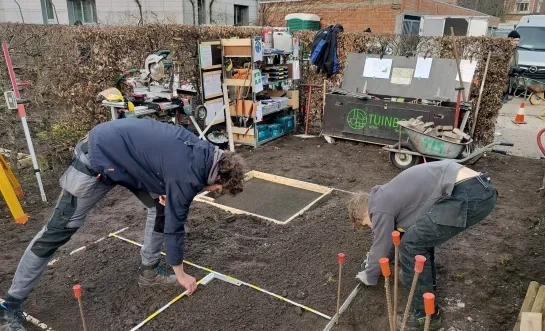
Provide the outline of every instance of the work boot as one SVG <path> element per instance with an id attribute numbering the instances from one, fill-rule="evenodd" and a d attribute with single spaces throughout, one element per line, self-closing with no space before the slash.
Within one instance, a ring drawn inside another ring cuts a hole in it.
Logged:
<path id="1" fill-rule="evenodd" d="M 22 324 L 24 319 L 22 307 L 23 300 L 19 300 L 12 297 L 8 296 L 3 304 L 0 309 L 1 312 L 0 317 L 0 331 L 26 331 Z"/>
<path id="2" fill-rule="evenodd" d="M 147 265 L 141 264 L 139 271 L 139 278 L 138 282 L 139 286 L 154 286 L 158 285 L 163 286 L 174 286 L 179 284 L 176 275 L 172 273 L 168 273 L 163 267 L 158 266 L 159 262 L 152 265 Z"/>
<path id="3" fill-rule="evenodd" d="M 424 329 L 426 316 L 425 311 L 421 310 L 412 310 L 409 315 L 407 321 L 406 325 L 405 330 L 410 331 L 423 331 Z M 439 309 L 436 305 L 435 310 L 435 314 L 431 315 L 430 324 L 430 331 L 438 330 L 442 327 L 442 322 Z M 396 326 L 397 330 L 400 330 L 402 324 L 403 318 L 403 314 L 398 314 Z"/>

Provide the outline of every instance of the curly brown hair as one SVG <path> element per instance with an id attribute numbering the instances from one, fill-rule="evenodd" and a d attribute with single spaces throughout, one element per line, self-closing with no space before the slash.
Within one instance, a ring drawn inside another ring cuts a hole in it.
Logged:
<path id="1" fill-rule="evenodd" d="M 243 191 L 243 187 L 244 175 L 245 164 L 243 158 L 239 155 L 233 152 L 225 152 L 219 162 L 219 171 L 218 169 L 219 182 L 223 187 L 223 191 L 228 191 L 230 194 L 235 195 Z"/>

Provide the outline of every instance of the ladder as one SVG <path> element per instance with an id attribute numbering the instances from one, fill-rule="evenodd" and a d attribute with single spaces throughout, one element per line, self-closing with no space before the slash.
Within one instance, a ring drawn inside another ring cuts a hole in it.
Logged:
<path id="1" fill-rule="evenodd" d="M 24 212 L 17 197 L 21 198 L 25 197 L 24 196 L 22 189 L 20 185 L 15 176 L 1 154 L 0 155 L 0 191 L 2 194 L 12 215 L 12 216 L 16 223 L 25 224 L 28 220 L 28 216 Z"/>

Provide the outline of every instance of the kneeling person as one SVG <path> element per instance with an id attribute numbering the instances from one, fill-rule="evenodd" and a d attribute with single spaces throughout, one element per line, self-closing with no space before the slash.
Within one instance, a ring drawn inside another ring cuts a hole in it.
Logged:
<path id="1" fill-rule="evenodd" d="M 372 228 L 373 236 L 373 243 L 362 270 L 356 277 L 367 286 L 375 286 L 381 274 L 379 259 L 391 256 L 393 247 L 392 232 L 396 230 L 401 232 L 400 254 L 401 280 L 407 290 L 411 287 L 414 273 L 415 255 L 424 255 L 427 260 L 419 277 L 412 303 L 413 309 L 408 320 L 406 330 L 423 330 L 425 318 L 423 294 L 427 292 L 435 293 L 436 275 L 434 255 L 434 248 L 481 221 L 493 210 L 497 200 L 497 191 L 488 174 L 476 172 L 451 160 L 444 160 L 417 165 L 406 170 L 384 185 L 375 186 L 368 195 L 360 193 L 350 201 L 348 207 L 350 220 L 357 226 L 368 226 Z M 431 320 L 432 329 L 439 329 L 442 320 L 437 306 L 436 311 Z M 402 315 L 398 315 L 397 327 L 401 326 Z"/>

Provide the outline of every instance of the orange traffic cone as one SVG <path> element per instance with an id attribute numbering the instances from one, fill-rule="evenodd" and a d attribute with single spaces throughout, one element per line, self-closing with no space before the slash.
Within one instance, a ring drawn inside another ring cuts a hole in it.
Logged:
<path id="1" fill-rule="evenodd" d="M 524 102 L 521 102 L 519 110 L 514 120 L 513 119 L 513 123 L 518 124 L 524 124 L 528 123 L 525 121 L 525 115 L 524 110 L 525 106 Z"/>

